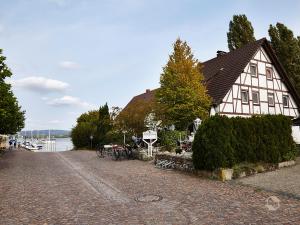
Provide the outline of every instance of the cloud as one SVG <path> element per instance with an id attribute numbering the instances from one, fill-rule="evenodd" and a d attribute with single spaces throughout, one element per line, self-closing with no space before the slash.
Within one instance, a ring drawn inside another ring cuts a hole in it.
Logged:
<path id="1" fill-rule="evenodd" d="M 80 65 L 75 62 L 71 61 L 63 61 L 59 63 L 59 66 L 64 69 L 74 70 L 75 69 L 79 69 L 80 67 Z"/>
<path id="2" fill-rule="evenodd" d="M 49 105 L 58 107 L 63 106 L 74 106 L 82 108 L 95 108 L 94 105 L 91 104 L 87 102 L 83 101 L 78 98 L 71 96 L 67 96 L 67 95 L 60 98 L 56 98 L 51 100 L 46 103 Z"/>
<path id="3" fill-rule="evenodd" d="M 58 80 L 50 79 L 44 77 L 40 77 L 32 76 L 31 77 L 27 77 L 22 79 L 9 81 L 13 86 L 13 87 L 26 89 L 32 91 L 41 93 L 54 92 L 62 92 L 66 90 L 69 86 L 69 84 Z"/>

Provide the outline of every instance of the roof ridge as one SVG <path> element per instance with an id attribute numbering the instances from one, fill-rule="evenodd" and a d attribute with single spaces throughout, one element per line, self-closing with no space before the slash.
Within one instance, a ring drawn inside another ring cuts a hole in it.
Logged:
<path id="1" fill-rule="evenodd" d="M 255 41 L 250 42 L 239 48 L 232 51 L 226 52 L 226 54 L 219 56 L 215 56 L 215 57 L 201 63 L 203 64 L 213 60 L 223 58 L 229 55 L 231 55 L 235 53 L 235 54 L 240 51 L 244 50 L 246 48 L 255 44 L 257 44 L 262 45 L 264 41 L 267 41 L 266 37 L 264 37 L 260 39 Z"/>

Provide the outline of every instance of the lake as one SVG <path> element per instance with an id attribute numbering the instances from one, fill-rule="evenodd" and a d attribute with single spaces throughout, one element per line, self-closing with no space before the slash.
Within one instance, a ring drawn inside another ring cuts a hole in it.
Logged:
<path id="1" fill-rule="evenodd" d="M 56 138 L 56 151 L 65 151 L 72 150 L 73 148 L 73 144 L 71 140 L 71 138 Z"/>

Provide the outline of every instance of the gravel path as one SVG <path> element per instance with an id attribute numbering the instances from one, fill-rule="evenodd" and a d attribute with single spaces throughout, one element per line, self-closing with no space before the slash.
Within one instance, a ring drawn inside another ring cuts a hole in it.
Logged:
<path id="1" fill-rule="evenodd" d="M 0 224 L 81 224 L 171 224 L 300 224 L 300 200 L 264 191 L 258 191 L 254 188 L 204 179 L 173 171 L 167 171 L 156 169 L 151 163 L 134 160 L 128 161 L 114 161 L 107 159 L 99 159 L 94 152 L 84 151 L 71 151 L 73 152 L 53 153 L 12 152 L 5 155 L 0 161 Z M 272 195 L 276 195 L 280 200 L 280 207 L 275 211 L 270 211 L 266 206 L 266 199 Z"/>
<path id="2" fill-rule="evenodd" d="M 251 186 L 260 188 L 278 193 L 296 198 L 300 200 L 300 157 L 296 159 L 297 164 L 294 166 L 280 169 L 275 171 L 264 173 L 258 174 L 254 176 L 247 177 L 237 180 L 242 184 L 250 185 Z"/>

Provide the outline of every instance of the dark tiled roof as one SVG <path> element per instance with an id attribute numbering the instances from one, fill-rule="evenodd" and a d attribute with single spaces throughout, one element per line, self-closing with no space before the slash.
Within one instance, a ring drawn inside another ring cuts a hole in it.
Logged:
<path id="1" fill-rule="evenodd" d="M 203 72 L 208 92 L 208 93 L 213 99 L 215 103 L 219 103 L 225 96 L 233 84 L 243 71 L 246 66 L 262 44 L 263 43 L 268 41 L 264 38 L 257 41 L 250 43 L 239 49 L 230 52 L 207 61 L 203 63 Z"/>
<path id="2" fill-rule="evenodd" d="M 250 43 L 238 49 L 214 58 L 207 61 L 203 63 L 203 73 L 205 78 L 205 82 L 208 93 L 213 99 L 213 104 L 219 104 L 225 96 L 226 94 L 243 71 L 246 66 L 254 56 L 261 46 L 264 48 L 274 65 L 278 72 L 281 76 L 283 81 L 286 85 L 291 94 L 296 101 L 298 107 L 300 107 L 300 102 L 299 97 L 293 86 L 290 81 L 286 73 L 269 43 L 265 37 L 261 39 Z M 134 97 L 127 105 L 125 108 L 130 104 L 141 99 L 148 101 L 153 100 L 155 90 L 152 90 Z"/>
<path id="3" fill-rule="evenodd" d="M 154 99 L 155 91 L 158 89 L 151 90 L 147 89 L 145 93 L 138 95 L 132 98 L 130 102 L 125 106 L 124 110 L 126 110 L 126 109 L 129 105 L 133 104 L 142 100 L 146 102 L 150 102 Z"/>

